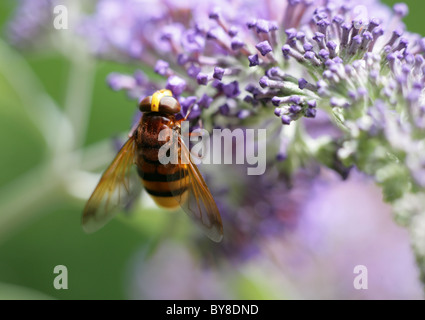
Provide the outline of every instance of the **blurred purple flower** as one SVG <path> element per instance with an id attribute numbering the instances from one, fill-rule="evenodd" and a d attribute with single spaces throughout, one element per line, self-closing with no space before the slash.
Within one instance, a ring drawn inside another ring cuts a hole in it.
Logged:
<path id="1" fill-rule="evenodd" d="M 233 293 L 228 291 L 228 288 L 216 271 L 209 268 L 204 268 L 201 263 L 186 246 L 182 246 L 176 243 L 163 241 L 151 256 L 142 252 L 134 259 L 131 272 L 132 280 L 129 286 L 130 299 L 146 299 L 150 300 L 167 299 L 229 299 L 235 296 Z"/>
<path id="2" fill-rule="evenodd" d="M 232 299 L 241 298 L 234 284 L 249 277 L 250 288 L 254 291 L 268 290 L 264 298 L 273 299 L 423 299 L 422 288 L 418 279 L 419 271 L 415 263 L 415 258 L 410 248 L 408 231 L 395 224 L 391 218 L 391 208 L 380 201 L 380 191 L 367 176 L 355 171 L 347 181 L 342 181 L 333 173 L 328 170 L 323 170 L 313 181 L 304 175 L 295 181 L 302 181 L 290 193 L 274 199 L 272 203 L 266 202 L 257 203 L 249 209 L 263 216 L 272 205 L 279 211 L 282 221 L 298 216 L 283 233 L 276 224 L 262 225 L 268 220 L 264 217 L 258 218 L 257 228 L 252 228 L 252 222 L 246 221 L 256 215 L 242 209 L 234 217 L 238 224 L 231 242 L 225 243 L 228 254 L 239 243 L 253 242 L 262 247 L 260 252 L 244 251 L 244 263 L 233 264 L 228 262 L 221 264 L 212 263 L 212 257 L 216 257 L 215 246 L 210 243 L 194 243 L 194 247 L 201 245 L 201 249 L 193 251 L 176 243 L 162 242 L 154 253 L 149 256 L 140 251 L 132 262 L 132 282 L 128 289 L 131 298 L 140 299 Z M 367 267 L 367 290 L 357 290 L 353 283 L 358 274 L 354 272 L 356 266 Z M 268 237 L 256 237 L 263 227 L 273 234 Z M 238 238 L 242 230 L 254 240 Z M 200 261 L 198 251 L 203 252 L 204 259 Z M 254 188 L 249 193 L 256 194 L 259 190 Z M 252 296 L 255 292 L 246 292 L 247 297 Z"/>
<path id="3" fill-rule="evenodd" d="M 279 284 L 284 280 L 289 281 L 300 299 L 423 299 L 423 290 L 418 280 L 419 270 L 415 263 L 415 257 L 410 248 L 408 231 L 395 224 L 391 217 L 391 207 L 381 202 L 379 190 L 370 178 L 356 171 L 344 182 L 329 171 L 324 171 L 313 182 L 309 192 L 309 201 L 303 204 L 297 228 L 281 237 L 272 238 L 264 245 L 269 249 L 262 252 L 267 252 L 277 268 L 268 274 Z M 355 277 L 354 268 L 359 265 L 367 267 L 368 290 L 358 290 L 353 285 Z M 280 280 L 278 274 L 285 274 L 287 278 Z"/>
<path id="4" fill-rule="evenodd" d="M 7 27 L 8 39 L 14 45 L 18 47 L 34 47 L 42 45 L 45 41 L 47 37 L 46 36 L 53 28 L 53 20 L 54 18 L 53 9 L 55 5 L 59 4 L 59 2 L 55 0 L 40 0 L 36 1 L 32 0 L 20 0 L 15 12 Z"/>

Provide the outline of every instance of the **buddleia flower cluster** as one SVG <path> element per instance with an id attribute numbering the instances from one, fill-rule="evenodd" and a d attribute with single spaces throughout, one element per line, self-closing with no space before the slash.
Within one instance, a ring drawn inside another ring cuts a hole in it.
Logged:
<path id="1" fill-rule="evenodd" d="M 178 97 L 183 107 L 183 115 L 190 109 L 190 120 L 211 126 L 232 127 L 252 125 L 266 126 L 277 137 L 268 143 L 275 152 L 268 163 L 286 176 L 290 176 L 300 167 L 315 161 L 333 169 L 345 177 L 353 166 L 373 177 L 382 188 L 384 199 L 393 204 L 396 220 L 411 227 L 421 257 L 424 253 L 424 236 L 422 231 L 425 178 L 425 125 L 424 66 L 425 39 L 406 31 L 401 19 L 408 14 L 408 7 L 402 3 L 397 4 L 390 10 L 375 1 L 317 1 L 289 0 L 262 3 L 255 1 L 232 2 L 208 1 L 202 4 L 173 2 L 150 5 L 151 11 L 137 10 L 145 3 L 136 1 L 123 1 L 124 6 L 114 1 L 101 1 L 89 25 L 97 32 L 104 32 L 107 41 L 102 42 L 103 47 L 94 48 L 98 54 L 141 62 L 151 66 L 162 79 L 150 85 L 140 72 L 132 76 L 113 74 L 108 79 L 113 89 L 125 89 L 136 98 L 162 87 L 169 89 Z M 327 129 L 317 134 L 320 123 L 326 123 Z M 114 32 L 108 32 L 107 26 L 114 24 Z M 303 121 L 313 117 L 315 121 Z"/>

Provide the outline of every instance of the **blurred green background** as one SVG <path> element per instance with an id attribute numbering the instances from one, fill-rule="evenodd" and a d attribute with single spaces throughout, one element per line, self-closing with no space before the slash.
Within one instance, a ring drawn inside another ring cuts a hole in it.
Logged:
<path id="1" fill-rule="evenodd" d="M 34 115 L 28 113 L 25 104 L 36 98 L 27 90 L 28 86 L 39 87 L 47 92 L 61 109 L 66 104 L 71 64 L 60 52 L 27 53 L 9 47 L 2 50 L 0 57 L 0 146 L 3 151 L 0 160 L 0 235 L 0 298 L 38 298 L 49 297 L 61 299 L 125 299 L 124 288 L 126 282 L 125 273 L 129 258 L 146 240 L 143 233 L 134 230 L 117 221 L 112 221 L 108 227 L 92 235 L 87 235 L 82 231 L 80 223 L 84 202 L 67 198 L 62 198 L 53 185 L 48 199 L 42 199 L 37 194 L 38 188 L 49 188 L 49 178 L 43 178 L 43 165 L 48 157 L 45 143 L 39 131 L 32 123 L 31 119 Z M 136 106 L 134 101 L 128 99 L 124 93 L 115 93 L 106 86 L 106 77 L 111 72 L 133 73 L 135 69 L 110 62 L 99 62 L 95 67 L 90 123 L 84 145 L 88 145 L 128 130 Z M 2 47 L 7 46 L 5 34 L 6 22 L 12 17 L 17 1 L 0 1 L 0 23 Z M 56 290 L 53 286 L 54 275 L 53 270 L 56 265 L 66 265 L 69 273 L 69 290 Z M 9 59 L 24 59 L 36 79 L 26 79 L 24 74 L 20 80 L 20 70 L 12 69 L 17 62 Z M 22 213 L 21 217 L 14 217 L 9 215 L 8 209 L 17 210 Z M 39 181 L 35 184 L 30 183 L 27 189 L 20 190 L 27 180 Z M 10 204 L 18 203 L 22 204 L 22 208 L 11 208 Z M 29 197 L 36 200 L 32 206 L 26 203 Z M 41 82 L 34 85 L 32 80 Z M 112 161 L 110 156 L 105 162 Z"/>
<path id="2" fill-rule="evenodd" d="M 1 149 L 0 166 L 0 298 L 12 298 L 101 299 L 124 299 L 129 297 L 127 292 L 129 259 L 149 241 L 156 225 L 148 225 L 142 230 L 131 228 L 118 219 L 114 219 L 107 227 L 92 235 L 85 235 L 80 226 L 80 220 L 85 201 L 63 196 L 57 186 L 44 174 L 45 166 L 53 166 L 58 164 L 46 162 L 49 157 L 45 140 L 31 120 L 36 114 L 28 112 L 28 107 L 39 87 L 48 93 L 59 107 L 72 103 L 73 97 L 67 96 L 72 68 L 70 62 L 61 52 L 26 53 L 8 46 L 5 35 L 5 25 L 14 12 L 16 1 L 4 0 L 0 2 L 1 53 L 0 58 L 0 145 Z M 135 110 L 135 102 L 121 92 L 114 92 L 107 87 L 105 79 L 110 72 L 134 73 L 132 66 L 102 61 L 94 66 L 94 83 L 90 93 L 92 105 L 87 134 L 82 144 L 89 146 L 128 129 Z M 425 35 L 425 26 L 422 20 L 425 7 L 425 1 L 407 1 L 411 11 L 405 21 L 410 31 Z M 55 275 L 52 271 L 56 265 L 66 265 L 69 273 L 69 290 L 57 290 L 52 286 Z M 20 78 L 22 69 L 14 67 L 22 64 L 23 59 L 26 71 L 33 73 L 33 78 L 27 79 Z M 40 196 L 38 191 L 48 189 L 48 199 Z M 9 212 L 20 212 L 20 216 L 11 216 Z M 385 0 L 387 4 L 391 5 L 399 1 Z M 65 170 L 59 165 L 57 170 Z M 105 163 L 111 159 L 104 159 Z"/>

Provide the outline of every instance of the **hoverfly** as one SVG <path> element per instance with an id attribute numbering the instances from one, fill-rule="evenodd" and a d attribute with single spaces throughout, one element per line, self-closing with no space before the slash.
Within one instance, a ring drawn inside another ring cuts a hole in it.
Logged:
<path id="1" fill-rule="evenodd" d="M 201 226 L 207 236 L 212 240 L 217 242 L 221 241 L 223 234 L 222 222 L 218 208 L 208 188 L 197 167 L 193 162 L 190 153 L 181 136 L 180 132 L 182 120 L 176 120 L 176 114 L 180 112 L 181 108 L 178 100 L 174 98 L 171 91 L 163 89 L 158 91 L 142 100 L 139 105 L 139 109 L 143 114 L 136 129 L 131 133 L 129 138 L 120 150 L 110 165 L 103 174 L 97 186 L 86 204 L 82 218 L 83 229 L 87 232 L 94 232 L 104 225 L 122 208 L 128 205 L 135 197 L 143 184 L 147 192 L 159 206 L 171 209 L 180 207 Z M 175 146 L 180 157 L 177 164 L 163 164 L 159 150 L 168 141 L 159 141 L 158 136 L 163 129 L 171 129 L 177 136 Z M 134 163 L 139 177 L 135 182 L 131 170 Z"/>

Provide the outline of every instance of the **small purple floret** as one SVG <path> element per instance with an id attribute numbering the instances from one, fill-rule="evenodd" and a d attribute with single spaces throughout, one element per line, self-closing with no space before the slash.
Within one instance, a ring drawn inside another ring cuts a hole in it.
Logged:
<path id="1" fill-rule="evenodd" d="M 200 72 L 197 76 L 196 79 L 197 79 L 197 83 L 200 85 L 206 85 L 208 82 L 208 75 Z"/>
<path id="2" fill-rule="evenodd" d="M 282 124 L 287 125 L 289 125 L 291 121 L 292 120 L 290 116 L 286 115 L 282 115 L 281 118 Z"/>
<path id="3" fill-rule="evenodd" d="M 266 40 L 259 43 L 255 46 L 260 52 L 263 56 L 267 55 L 268 53 L 272 51 L 272 48 L 270 44 L 267 40 Z"/>
<path id="4" fill-rule="evenodd" d="M 217 79 L 218 80 L 222 80 L 225 70 L 223 68 L 219 67 L 215 67 L 214 69 L 213 78 Z"/>
<path id="5" fill-rule="evenodd" d="M 257 54 L 252 55 L 248 56 L 249 63 L 249 67 L 258 66 L 259 64 L 259 58 Z"/>
<path id="6" fill-rule="evenodd" d="M 174 95 L 179 95 L 183 92 L 186 87 L 186 81 L 179 77 L 174 75 L 174 76 L 169 77 L 167 82 L 166 89 L 168 89 L 172 91 Z"/>

